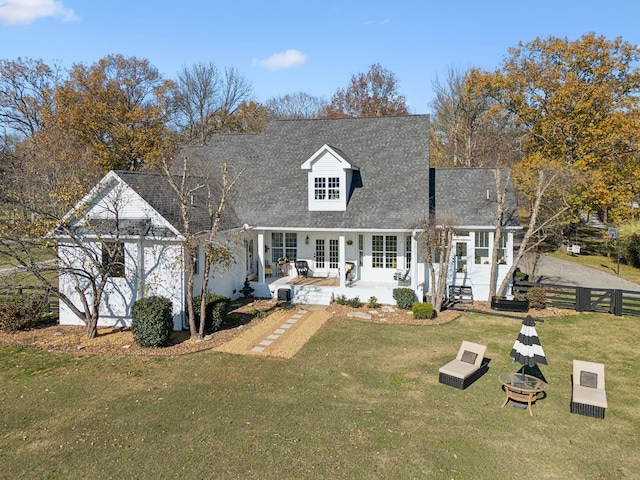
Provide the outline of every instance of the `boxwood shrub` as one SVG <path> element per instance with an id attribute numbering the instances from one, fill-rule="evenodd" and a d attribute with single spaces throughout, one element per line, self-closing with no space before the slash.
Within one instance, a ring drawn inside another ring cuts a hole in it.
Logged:
<path id="1" fill-rule="evenodd" d="M 414 302 L 412 306 L 413 319 L 430 319 L 434 317 L 434 313 L 433 304 L 428 302 Z"/>
<path id="2" fill-rule="evenodd" d="M 168 298 L 157 296 L 150 297 L 141 299 L 135 302 L 132 308 L 132 323 L 131 328 L 134 340 L 137 345 L 143 347 L 160 347 L 168 345 L 173 328 L 172 309 L 172 303 Z"/>
<path id="3" fill-rule="evenodd" d="M 225 319 L 226 313 L 231 302 L 230 298 L 216 294 L 210 293 L 205 295 L 205 332 L 210 333 L 214 332 L 220 329 Z M 193 298 L 194 305 L 195 323 L 197 328 L 199 329 L 201 303 L 201 295 L 200 295 Z"/>
<path id="4" fill-rule="evenodd" d="M 401 287 L 393 289 L 393 297 L 396 301 L 399 308 L 407 310 L 411 310 L 415 299 L 415 294 L 414 290 L 410 288 Z"/>

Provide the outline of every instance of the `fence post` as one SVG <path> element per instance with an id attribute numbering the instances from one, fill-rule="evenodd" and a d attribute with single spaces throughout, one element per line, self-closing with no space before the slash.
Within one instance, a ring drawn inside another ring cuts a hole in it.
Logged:
<path id="1" fill-rule="evenodd" d="M 581 312 L 590 311 L 590 295 L 591 291 L 589 288 L 581 287 L 576 287 L 576 311 Z"/>
<path id="2" fill-rule="evenodd" d="M 622 316 L 623 304 L 623 291 L 618 289 L 612 291 L 611 304 L 610 312 L 617 316 Z"/>

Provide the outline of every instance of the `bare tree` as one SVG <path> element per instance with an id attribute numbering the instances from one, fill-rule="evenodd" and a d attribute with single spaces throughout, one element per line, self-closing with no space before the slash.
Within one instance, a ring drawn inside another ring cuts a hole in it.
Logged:
<path id="1" fill-rule="evenodd" d="M 249 101 L 252 93 L 252 87 L 249 81 L 234 68 L 226 68 L 221 71 L 213 62 L 195 64 L 190 67 L 183 66 L 179 73 L 174 90 L 172 94 L 175 119 L 177 126 L 189 142 L 205 143 L 213 134 L 225 131 L 229 119 L 242 104 Z"/>
<path id="2" fill-rule="evenodd" d="M 0 60 L 0 128 L 7 134 L 12 134 L 21 139 L 27 138 L 32 136 L 44 127 L 53 108 L 53 94 L 55 90 L 62 82 L 62 69 L 56 65 L 48 66 L 42 60 L 24 59 L 19 58 L 15 60 Z"/>
<path id="3" fill-rule="evenodd" d="M 425 256 L 429 268 L 431 300 L 435 311 L 439 313 L 442 309 L 446 294 L 446 287 L 448 282 L 450 263 L 453 245 L 453 238 L 456 229 L 452 222 L 444 222 L 439 224 L 436 218 L 433 214 L 428 220 L 424 221 L 421 227 L 422 233 L 422 239 L 425 250 Z"/>
<path id="4" fill-rule="evenodd" d="M 478 167 L 508 165 L 513 164 L 520 156 L 518 134 L 515 125 L 504 111 L 500 111 L 492 108 L 496 102 L 482 92 L 472 91 L 467 86 L 468 73 L 450 67 L 443 81 L 437 77 L 433 83 L 435 97 L 431 104 L 433 111 L 431 119 L 431 162 L 433 166 L 466 167 Z"/>
<path id="5" fill-rule="evenodd" d="M 322 109 L 326 107 L 328 103 L 325 99 L 311 95 L 305 92 L 300 91 L 290 94 L 286 94 L 282 96 L 270 98 L 265 104 L 273 117 L 281 119 L 310 119 L 317 118 L 321 115 Z"/>
<path id="6" fill-rule="evenodd" d="M 216 174 L 212 174 L 212 166 L 203 164 L 197 156 L 183 153 L 179 162 L 171 166 L 168 161 L 163 161 L 163 172 L 179 204 L 184 240 L 185 264 L 187 279 L 187 308 L 191 338 L 203 339 L 206 316 L 206 297 L 209 279 L 213 270 L 216 266 L 227 270 L 234 262 L 234 250 L 232 245 L 236 239 L 220 232 L 224 226 L 223 215 L 235 183 L 241 175 L 231 175 L 228 165 L 223 163 Z M 204 264 L 199 323 L 196 323 L 194 304 L 195 268 L 194 260 L 201 245 L 204 246 Z M 207 218 L 202 218 L 203 213 Z"/>

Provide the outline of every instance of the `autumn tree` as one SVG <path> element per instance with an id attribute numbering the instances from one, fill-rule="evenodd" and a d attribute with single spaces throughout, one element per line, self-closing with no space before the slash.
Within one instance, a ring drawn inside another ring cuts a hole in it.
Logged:
<path id="1" fill-rule="evenodd" d="M 523 168 L 542 159 L 550 164 L 572 171 L 576 183 L 566 185 L 572 194 L 571 203 L 573 209 L 584 209 L 601 213 L 605 219 L 615 220 L 624 218 L 630 214 L 633 202 L 638 199 L 640 182 L 640 159 L 638 141 L 640 126 L 639 96 L 640 90 L 640 49 L 618 38 L 611 41 L 591 33 L 575 41 L 553 37 L 538 39 L 511 49 L 500 68 L 493 72 L 471 71 L 470 86 L 479 95 L 485 95 L 495 100 L 494 109 L 500 109 L 512 117 L 518 128 L 523 130 Z M 531 171 L 540 171 L 535 168 L 527 168 Z"/>
<path id="2" fill-rule="evenodd" d="M 179 73 L 171 94 L 175 123 L 187 142 L 203 144 L 215 133 L 226 132 L 230 130 L 230 123 L 237 126 L 234 115 L 241 106 L 248 104 L 251 99 L 252 89 L 251 83 L 234 67 L 219 68 L 212 62 L 195 64 L 190 67 L 183 66 Z"/>
<path id="3" fill-rule="evenodd" d="M 468 72 L 449 68 L 444 79 L 436 78 L 433 84 L 435 96 L 431 103 L 432 110 L 430 138 L 430 165 L 438 167 L 479 167 L 508 166 L 519 160 L 519 133 L 507 112 L 491 108 L 495 101 L 483 92 L 470 90 L 467 86 Z"/>
<path id="4" fill-rule="evenodd" d="M 366 73 L 360 73 L 352 76 L 349 86 L 345 89 L 338 89 L 331 99 L 330 103 L 323 111 L 322 116 L 331 118 L 400 115 L 408 114 L 406 98 L 398 92 L 398 81 L 394 73 L 378 64 L 373 64 Z"/>
<path id="5" fill-rule="evenodd" d="M 172 84 L 162 78 L 157 69 L 150 64 L 148 60 L 111 54 L 93 65 L 75 64 L 69 73 L 69 78 L 56 91 L 54 100 L 56 125 L 78 136 L 79 140 L 90 148 L 96 157 L 100 169 L 104 172 L 112 169 L 137 170 L 146 165 L 152 166 L 158 163 L 161 153 L 172 140 L 165 123 L 168 119 L 168 106 L 166 95 Z"/>
<path id="6" fill-rule="evenodd" d="M 317 118 L 321 115 L 324 108 L 328 106 L 325 99 L 311 95 L 305 92 L 300 91 L 293 93 L 270 98 L 265 102 L 265 106 L 269 111 L 271 117 L 281 119 L 312 119 Z"/>

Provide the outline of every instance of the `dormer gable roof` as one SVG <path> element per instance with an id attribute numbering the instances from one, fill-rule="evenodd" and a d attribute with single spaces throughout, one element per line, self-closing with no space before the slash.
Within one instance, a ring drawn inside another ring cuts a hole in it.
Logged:
<path id="1" fill-rule="evenodd" d="M 343 170 L 360 170 L 357 166 L 351 164 L 344 153 L 339 149 L 326 144 L 325 144 L 320 148 L 300 166 L 302 170 L 311 170 L 314 163 L 328 153 L 334 158 Z"/>

